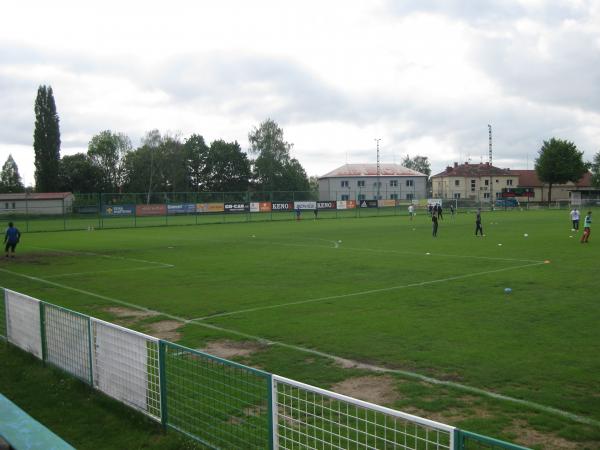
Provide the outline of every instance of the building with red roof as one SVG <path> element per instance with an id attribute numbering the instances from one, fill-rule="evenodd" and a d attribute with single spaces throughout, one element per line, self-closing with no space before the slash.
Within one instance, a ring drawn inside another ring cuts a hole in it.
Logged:
<path id="1" fill-rule="evenodd" d="M 380 164 L 378 173 L 377 164 L 345 164 L 324 175 L 319 178 L 319 199 L 324 201 L 331 200 L 343 201 L 348 200 L 387 200 L 391 201 L 421 199 L 426 198 L 426 191 L 427 175 L 397 164 Z"/>
<path id="2" fill-rule="evenodd" d="M 58 192 L 56 193 L 0 193 L 0 214 L 8 215 L 19 214 L 48 215 L 63 214 L 71 211 L 74 199 L 74 195 L 69 192 Z"/>

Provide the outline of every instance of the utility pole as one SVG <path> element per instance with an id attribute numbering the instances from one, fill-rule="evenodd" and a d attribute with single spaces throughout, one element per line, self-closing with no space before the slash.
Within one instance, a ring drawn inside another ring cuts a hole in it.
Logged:
<path id="1" fill-rule="evenodd" d="M 379 138 L 375 138 L 374 140 L 376 141 L 377 147 L 377 200 L 381 199 L 380 198 L 380 159 L 379 142 L 382 140 Z"/>
<path id="2" fill-rule="evenodd" d="M 492 128 L 491 124 L 488 124 L 489 144 L 489 161 L 490 179 L 489 183 L 490 183 L 489 189 L 490 189 L 489 198 L 491 205 L 494 200 L 492 196 L 492 189 L 493 185 L 492 174 L 492 164 L 493 160 L 492 156 Z"/>

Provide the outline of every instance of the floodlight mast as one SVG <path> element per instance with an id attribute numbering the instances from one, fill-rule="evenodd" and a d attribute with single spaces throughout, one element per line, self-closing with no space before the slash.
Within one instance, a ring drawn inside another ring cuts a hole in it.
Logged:
<path id="1" fill-rule="evenodd" d="M 492 164 L 493 160 L 492 145 L 492 128 L 491 124 L 488 124 L 489 144 L 489 160 L 490 192 L 489 199 L 491 204 L 493 202 L 492 193 L 493 186 L 492 181 Z"/>
<path id="2" fill-rule="evenodd" d="M 379 143 L 381 140 L 381 138 L 375 138 L 374 140 L 376 141 L 377 147 L 377 200 L 381 199 L 380 198 L 380 158 Z"/>

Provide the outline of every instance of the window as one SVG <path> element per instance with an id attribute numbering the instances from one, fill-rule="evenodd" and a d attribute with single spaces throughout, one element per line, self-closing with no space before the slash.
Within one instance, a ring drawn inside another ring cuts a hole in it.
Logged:
<path id="1" fill-rule="evenodd" d="M 490 198 L 490 194 L 489 192 L 485 192 L 483 197 L 485 198 L 483 199 L 488 199 Z"/>
<path id="2" fill-rule="evenodd" d="M 459 186 L 460 184 L 460 180 L 455 180 L 454 182 L 455 186 Z"/>
<path id="3" fill-rule="evenodd" d="M 390 199 L 397 200 L 398 198 L 398 194 L 396 193 L 392 193 L 394 194 L 390 194 Z"/>
<path id="4" fill-rule="evenodd" d="M 341 187 L 349 187 L 349 182 L 346 180 L 342 180 L 341 183 Z"/>
<path id="5" fill-rule="evenodd" d="M 12 202 L 12 209 L 16 209 L 16 203 L 14 202 Z"/>
<path id="6" fill-rule="evenodd" d="M 397 187 L 398 185 L 398 180 L 390 180 L 390 186 L 393 187 Z"/>
<path id="7" fill-rule="evenodd" d="M 476 186 L 476 180 L 472 179 L 471 182 L 471 192 L 475 192 Z"/>
<path id="8" fill-rule="evenodd" d="M 341 196 L 341 200 L 344 201 L 350 200 L 349 199 L 349 195 L 345 194 L 342 194 Z"/>
<path id="9" fill-rule="evenodd" d="M 511 179 L 507 179 L 506 182 L 507 186 L 512 186 L 513 184 L 513 180 Z"/>
<path id="10" fill-rule="evenodd" d="M 486 185 L 484 186 L 489 186 L 489 181 L 487 178 L 484 183 Z"/>
<path id="11" fill-rule="evenodd" d="M 373 185 L 375 187 L 381 187 L 381 182 L 374 182 Z"/>
<path id="12" fill-rule="evenodd" d="M 364 187 L 365 185 L 365 181 L 363 180 L 358 180 L 357 182 L 357 186 L 360 187 Z"/>
<path id="13" fill-rule="evenodd" d="M 361 201 L 366 199 L 366 195 L 364 194 L 359 194 L 358 197 L 358 201 Z"/>
<path id="14" fill-rule="evenodd" d="M 413 193 L 406 193 L 406 199 L 408 200 L 412 200 L 414 197 Z"/>
<path id="15" fill-rule="evenodd" d="M 9 207 L 9 203 L 7 201 L 5 204 L 5 209 L 7 209 L 8 211 Z"/>
<path id="16" fill-rule="evenodd" d="M 460 193 L 454 193 L 453 198 L 456 199 L 460 199 L 461 196 Z"/>
<path id="17" fill-rule="evenodd" d="M 410 179 L 406 180 L 406 185 L 407 187 L 411 187 L 414 186 L 414 180 Z"/>

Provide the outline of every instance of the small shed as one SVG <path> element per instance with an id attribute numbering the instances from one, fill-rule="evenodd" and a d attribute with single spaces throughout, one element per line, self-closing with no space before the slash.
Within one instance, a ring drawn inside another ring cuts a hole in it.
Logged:
<path id="1" fill-rule="evenodd" d="M 74 195 L 69 192 L 58 192 L 54 193 L 0 193 L 0 214 L 5 215 L 15 215 L 19 214 L 36 215 L 59 215 L 71 212 L 74 199 Z"/>

